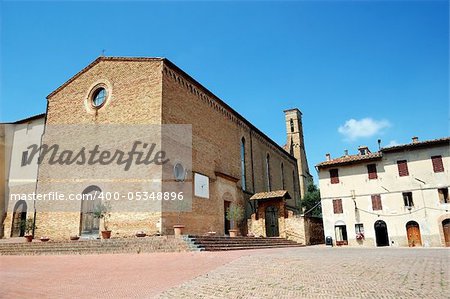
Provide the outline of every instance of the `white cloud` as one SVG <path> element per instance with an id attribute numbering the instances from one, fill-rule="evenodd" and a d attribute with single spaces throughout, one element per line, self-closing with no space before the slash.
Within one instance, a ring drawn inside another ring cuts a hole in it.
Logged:
<path id="1" fill-rule="evenodd" d="M 343 125 L 338 128 L 338 132 L 342 134 L 345 138 L 345 139 L 349 141 L 353 141 L 359 138 L 364 138 L 371 137 L 382 132 L 382 130 L 391 126 L 390 122 L 386 120 L 375 120 L 371 118 L 364 118 L 359 120 L 351 119 L 346 121 L 344 125 Z"/>
<path id="2" fill-rule="evenodd" d="M 385 146 L 387 147 L 399 145 L 399 144 L 396 140 L 392 140 Z"/>

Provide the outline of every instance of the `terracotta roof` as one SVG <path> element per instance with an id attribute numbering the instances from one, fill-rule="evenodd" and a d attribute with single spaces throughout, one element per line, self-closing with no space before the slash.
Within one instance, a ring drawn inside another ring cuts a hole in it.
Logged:
<path id="1" fill-rule="evenodd" d="M 352 155 L 344 156 L 326 161 L 320 163 L 315 166 L 318 168 L 328 168 L 333 166 L 346 165 L 354 163 L 363 162 L 374 160 L 381 159 L 384 153 L 399 151 L 416 149 L 429 147 L 443 145 L 450 145 L 450 137 L 445 137 L 443 138 L 423 141 L 400 145 L 382 148 L 379 152 L 366 154 L 367 155 Z"/>
<path id="2" fill-rule="evenodd" d="M 371 153 L 364 155 L 352 155 L 344 156 L 326 161 L 320 163 L 315 166 L 319 168 L 324 168 L 332 166 L 351 164 L 357 162 L 364 161 L 368 161 L 372 160 L 381 159 L 383 153 L 379 152 L 375 152 L 377 153 Z"/>
<path id="3" fill-rule="evenodd" d="M 276 190 L 278 191 L 262 192 L 256 193 L 249 199 L 252 200 L 266 199 L 279 198 L 283 198 L 290 199 L 291 197 L 288 192 L 289 191 L 283 190 Z"/>
<path id="4" fill-rule="evenodd" d="M 450 137 L 446 137 L 437 139 L 430 140 L 420 141 L 407 144 L 398 145 L 389 147 L 385 147 L 381 149 L 382 152 L 386 152 L 403 151 L 401 150 L 420 148 L 432 146 L 443 145 L 450 145 Z"/>
<path id="5" fill-rule="evenodd" d="M 45 113 L 41 113 L 41 114 L 34 115 L 26 118 L 24 119 L 18 120 L 13 124 L 17 124 L 29 122 L 37 119 L 43 118 L 47 115 Z"/>

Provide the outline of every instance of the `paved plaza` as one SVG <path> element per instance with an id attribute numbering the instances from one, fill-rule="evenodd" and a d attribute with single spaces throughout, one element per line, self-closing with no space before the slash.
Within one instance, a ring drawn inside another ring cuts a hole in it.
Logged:
<path id="1" fill-rule="evenodd" d="M 0 290 L 0 298 L 20 298 L 29 297 L 64 298 L 75 297 L 98 298 L 274 298 L 450 298 L 449 280 L 450 250 L 443 248 L 371 248 L 367 249 L 347 248 L 328 248 L 319 246 L 315 247 L 257 250 L 226 252 L 204 252 L 63 256 L 0 256 L 2 286 Z"/>

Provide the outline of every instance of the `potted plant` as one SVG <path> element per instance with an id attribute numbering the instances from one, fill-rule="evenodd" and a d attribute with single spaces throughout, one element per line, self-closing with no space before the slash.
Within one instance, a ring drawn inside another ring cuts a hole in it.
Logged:
<path id="1" fill-rule="evenodd" d="M 226 214 L 226 218 L 230 221 L 231 229 L 229 229 L 230 238 L 231 237 L 236 237 L 239 230 L 237 228 L 237 223 L 241 221 L 244 217 L 244 209 L 240 206 L 236 204 L 232 204 L 227 210 Z"/>
<path id="2" fill-rule="evenodd" d="M 183 230 L 185 227 L 185 225 L 181 224 L 180 217 L 181 219 L 181 212 L 186 208 L 187 208 L 188 203 L 187 202 L 183 200 L 179 200 L 178 205 L 177 223 L 174 226 L 173 224 L 174 232 L 175 236 L 178 237 L 182 235 L 183 234 Z"/>
<path id="3" fill-rule="evenodd" d="M 365 239 L 364 234 L 361 232 L 360 232 L 356 234 L 356 239 L 359 241 L 361 241 Z"/>
<path id="4" fill-rule="evenodd" d="M 146 233 L 143 231 L 139 231 L 135 233 L 136 237 L 146 237 Z"/>
<path id="5" fill-rule="evenodd" d="M 94 217 L 103 220 L 103 226 L 104 230 L 101 231 L 102 237 L 104 239 L 109 239 L 111 236 L 111 230 L 109 230 L 109 219 L 111 215 L 111 206 L 109 202 L 105 203 L 102 203 L 95 208 L 94 213 Z"/>
<path id="6" fill-rule="evenodd" d="M 32 236 L 33 230 L 37 228 L 35 225 L 34 220 L 31 218 L 27 218 L 29 219 L 23 220 L 20 222 L 21 230 L 25 231 L 25 235 L 24 236 L 27 242 L 32 242 L 33 238 L 33 234 Z"/>

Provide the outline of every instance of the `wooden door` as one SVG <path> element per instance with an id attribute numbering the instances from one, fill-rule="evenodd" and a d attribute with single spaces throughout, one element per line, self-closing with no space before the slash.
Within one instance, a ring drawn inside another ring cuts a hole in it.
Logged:
<path id="1" fill-rule="evenodd" d="M 407 223 L 406 228 L 407 232 L 408 242 L 409 247 L 422 246 L 422 244 L 420 230 L 418 223 L 414 221 L 411 221 Z"/>
<path id="2" fill-rule="evenodd" d="M 378 246 L 389 246 L 389 239 L 388 235 L 387 226 L 385 222 L 381 220 L 379 220 L 375 222 L 374 227 L 375 228 L 376 244 Z"/>
<path id="3" fill-rule="evenodd" d="M 279 236 L 278 217 L 278 210 L 275 206 L 270 206 L 266 208 L 265 215 L 266 235 L 268 237 L 277 237 Z"/>
<path id="4" fill-rule="evenodd" d="M 94 217 L 95 205 L 95 201 L 93 200 L 87 200 L 89 201 L 84 201 L 82 202 L 81 223 L 81 234 L 85 235 L 88 234 L 98 234 L 99 230 L 99 226 L 100 222 L 99 219 Z"/>
<path id="5" fill-rule="evenodd" d="M 449 219 L 445 219 L 442 223 L 443 227 L 443 231 L 444 235 L 445 245 L 446 247 L 450 247 L 450 217 Z"/>
<path id="6" fill-rule="evenodd" d="M 227 212 L 230 206 L 230 202 L 228 201 L 224 201 L 224 231 L 225 235 L 229 235 L 229 231 L 231 227 L 231 225 L 230 220 L 227 219 Z"/>
<path id="7" fill-rule="evenodd" d="M 100 219 L 93 216 L 96 209 L 101 203 L 101 199 L 99 197 L 100 192 L 101 194 L 101 189 L 96 186 L 90 186 L 83 191 L 83 199 L 81 205 L 80 230 L 80 234 L 85 236 L 94 235 L 98 235 L 100 226 Z"/>
<path id="8" fill-rule="evenodd" d="M 25 231 L 23 226 L 21 225 L 23 221 L 26 221 L 27 217 L 27 205 L 25 201 L 21 200 L 16 203 L 16 204 L 13 211 L 12 222 L 11 234 L 9 235 L 12 237 L 22 237 L 25 235 Z"/>

